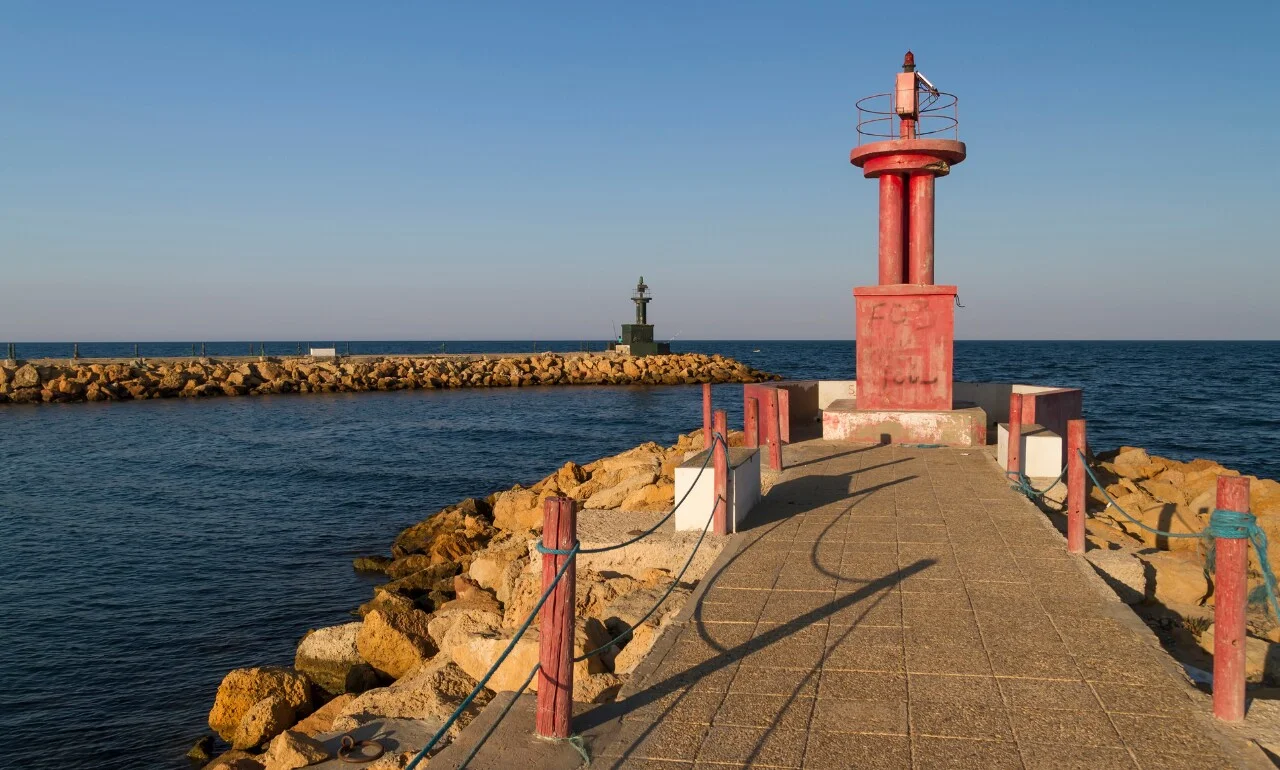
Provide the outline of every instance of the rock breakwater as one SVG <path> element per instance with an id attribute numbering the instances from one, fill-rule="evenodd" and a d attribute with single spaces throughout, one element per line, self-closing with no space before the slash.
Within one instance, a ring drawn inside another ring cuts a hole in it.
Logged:
<path id="1" fill-rule="evenodd" d="M 296 393 L 316 393 L 566 385 L 670 385 L 708 383 L 742 383 L 781 379 L 726 357 L 693 353 L 640 357 L 611 354 L 544 354 L 515 356 L 362 357 L 357 359 L 276 358 L 248 359 L 173 359 L 160 361 L 66 362 L 0 362 L 0 404 L 87 402 L 182 397 L 206 397 Z"/>
<path id="2" fill-rule="evenodd" d="M 360 620 L 311 631 L 300 642 L 292 668 L 255 667 L 231 671 L 219 686 L 208 724 L 232 748 L 208 766 L 260 770 L 303 766 L 284 762 L 306 744 L 320 757 L 309 736 L 331 744 L 339 733 L 386 719 L 420 719 L 434 731 L 494 664 L 542 593 L 541 555 L 533 548 L 541 533 L 543 501 L 552 496 L 567 496 L 580 503 L 579 538 L 586 547 L 616 543 L 651 525 L 674 504 L 674 469 L 703 446 L 699 430 L 666 447 L 653 442 L 583 465 L 570 462 L 531 486 L 515 486 L 482 499 L 468 498 L 405 528 L 389 546 L 389 554 L 356 558 L 354 569 L 386 575 L 371 599 L 354 612 Z M 580 557 L 577 562 L 575 656 L 629 632 L 603 654 L 575 664 L 574 699 L 581 702 L 611 701 L 674 617 L 723 546 L 723 539 L 708 535 L 678 585 L 672 586 L 699 533 L 673 533 L 669 524 L 655 535 L 616 551 Z M 537 618 L 454 729 L 462 730 L 497 691 L 516 689 L 539 658 Z M 403 767 L 409 754 L 388 757 L 387 767 Z M 729 434 L 730 445 L 742 445 L 741 432 Z M 651 618 L 644 615 L 661 601 Z"/>

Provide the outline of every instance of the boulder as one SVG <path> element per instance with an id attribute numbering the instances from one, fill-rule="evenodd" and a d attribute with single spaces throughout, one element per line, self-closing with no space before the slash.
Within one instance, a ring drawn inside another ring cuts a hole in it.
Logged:
<path id="1" fill-rule="evenodd" d="M 1245 644 L 1245 674 L 1247 680 L 1270 686 L 1280 685 L 1280 645 L 1252 636 L 1247 636 Z M 1214 651 L 1214 624 L 1210 625 L 1198 638 L 1200 644 L 1211 656 Z"/>
<path id="2" fill-rule="evenodd" d="M 296 770 L 328 759 L 331 755 L 324 745 L 304 733 L 293 730 L 287 730 L 273 738 L 263 759 L 266 770 Z"/>
<path id="3" fill-rule="evenodd" d="M 499 494 L 493 508 L 494 526 L 501 530 L 512 532 L 535 532 L 541 530 L 543 522 L 543 503 L 537 492 L 518 487 Z"/>
<path id="4" fill-rule="evenodd" d="M 390 686 L 367 691 L 348 703 L 333 724 L 333 730 L 348 731 L 376 719 L 414 719 L 442 723 L 474 688 L 476 682 L 452 662 L 442 657 L 413 670 Z M 487 693 L 482 692 L 470 705 L 453 729 L 455 735 L 479 712 L 488 701 Z"/>
<path id="5" fill-rule="evenodd" d="M 364 572 L 385 573 L 388 566 L 392 563 L 392 559 L 388 557 L 380 555 L 365 555 L 356 557 L 353 561 L 353 568 L 357 571 Z"/>
<path id="6" fill-rule="evenodd" d="M 264 770 L 264 765 L 252 754 L 243 750 L 231 749 L 215 758 L 211 763 L 205 766 L 203 770 Z"/>
<path id="7" fill-rule="evenodd" d="M 379 672 L 394 679 L 401 677 L 411 669 L 436 653 L 436 648 L 429 635 L 428 629 L 429 615 L 419 610 L 397 613 L 389 613 L 379 610 L 373 610 L 366 615 L 356 639 L 356 647 L 359 655 Z"/>
<path id="8" fill-rule="evenodd" d="M 303 674 L 283 668 L 258 667 L 233 670 L 225 676 L 218 689 L 214 705 L 208 717 L 209 726 L 225 740 L 230 741 L 243 717 L 251 707 L 268 696 L 278 696 L 301 717 L 311 712 L 311 681 Z"/>
<path id="9" fill-rule="evenodd" d="M 674 483 L 660 480 L 657 482 L 640 488 L 632 492 L 617 507 L 622 511 L 652 512 L 667 511 L 674 503 Z"/>
<path id="10" fill-rule="evenodd" d="M 403 595 L 415 599 L 437 590 L 452 593 L 452 579 L 461 569 L 461 565 L 456 562 L 448 561 L 434 564 L 427 569 L 411 573 L 403 577 L 377 587 L 376 591 Z"/>
<path id="11" fill-rule="evenodd" d="M 271 695 L 260 700 L 247 710 L 235 729 L 230 742 L 233 748 L 247 750 L 259 746 L 293 725 L 296 721 L 296 711 L 285 699 L 278 695 Z"/>
<path id="12" fill-rule="evenodd" d="M 467 601 L 455 600 L 444 605 L 432 615 L 428 625 L 428 633 L 439 649 L 448 650 L 448 640 L 457 631 L 473 634 L 494 632 L 502 626 L 503 614 L 496 604 L 482 601 Z"/>
<path id="13" fill-rule="evenodd" d="M 353 622 L 311 631 L 303 638 L 296 651 L 294 667 L 308 676 L 322 688 L 332 694 L 363 691 L 380 685 L 375 670 L 360 655 L 355 644 L 363 623 Z"/>
<path id="14" fill-rule="evenodd" d="M 388 613 L 406 612 L 417 609 L 416 603 L 410 597 L 384 591 L 375 591 L 373 598 L 356 608 L 356 614 L 363 618 L 374 610 L 381 610 Z"/>
<path id="15" fill-rule="evenodd" d="M 482 552 L 477 553 L 469 568 L 469 575 L 479 585 L 497 593 L 504 582 L 508 565 L 528 555 L 527 541 L 523 539 L 511 539 L 496 547 L 492 544 Z"/>
<path id="16" fill-rule="evenodd" d="M 472 635 L 449 634 L 451 644 L 446 650 L 450 657 L 468 676 L 477 681 L 484 676 L 510 643 L 511 635 L 493 631 Z M 517 690 L 539 660 L 539 636 L 536 629 L 529 628 L 486 684 L 487 689 L 496 692 Z M 537 691 L 536 676 L 529 686 L 530 691 Z"/>
<path id="17" fill-rule="evenodd" d="M 337 696 L 294 725 L 291 729 L 312 736 L 331 731 L 333 722 L 348 704 L 358 696 L 353 693 L 346 693 Z"/>
<path id="18" fill-rule="evenodd" d="M 395 559 L 385 566 L 383 571 L 393 580 L 397 580 L 433 567 L 433 560 L 430 554 L 415 553 Z"/>
<path id="19" fill-rule="evenodd" d="M 624 475 L 611 475 L 610 478 L 616 479 L 616 483 L 603 487 L 585 500 L 584 507 L 591 509 L 616 509 L 630 496 L 657 481 L 659 469 L 656 464 L 650 465 L 634 466 L 634 471 L 630 471 Z"/>
<path id="20" fill-rule="evenodd" d="M 200 766 L 202 766 L 209 763 L 212 757 L 213 741 L 212 737 L 206 735 L 199 738 L 186 754 L 186 758 Z"/>
<path id="21" fill-rule="evenodd" d="M 532 571 L 524 571 L 517 576 L 514 582 L 504 605 L 503 626 L 510 628 L 516 628 L 530 614 L 542 593 L 542 579 L 540 574 Z"/>
<path id="22" fill-rule="evenodd" d="M 14 371 L 12 378 L 12 388 L 33 388 L 40 386 L 40 378 L 39 371 L 32 364 L 27 364 Z"/>
<path id="23" fill-rule="evenodd" d="M 394 542 L 392 548 L 393 556 L 398 558 L 414 553 L 422 553 L 456 561 L 460 557 L 483 547 L 494 534 L 492 510 L 486 501 L 469 498 L 453 506 L 448 507 L 401 532 Z"/>
<path id="24" fill-rule="evenodd" d="M 1154 569 L 1154 587 L 1153 592 L 1156 599 L 1170 604 L 1198 605 L 1203 603 L 1210 591 L 1209 583 L 1202 566 L 1172 554 L 1155 553 L 1142 555 L 1141 559 Z"/>

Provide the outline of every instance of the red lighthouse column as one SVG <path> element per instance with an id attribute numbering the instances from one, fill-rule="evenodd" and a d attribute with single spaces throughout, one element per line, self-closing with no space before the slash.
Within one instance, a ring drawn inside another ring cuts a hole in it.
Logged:
<path id="1" fill-rule="evenodd" d="M 905 212 L 906 193 L 903 175 L 895 174 L 885 174 L 879 177 L 879 285 L 893 285 L 905 282 L 904 241 L 906 222 L 904 218 Z"/>
<path id="2" fill-rule="evenodd" d="M 909 184 L 909 252 L 908 283 L 919 285 L 934 285 L 934 177 L 931 172 L 911 174 Z"/>

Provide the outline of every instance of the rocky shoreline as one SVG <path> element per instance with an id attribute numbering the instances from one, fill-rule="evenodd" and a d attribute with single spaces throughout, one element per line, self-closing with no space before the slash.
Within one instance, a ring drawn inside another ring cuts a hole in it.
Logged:
<path id="1" fill-rule="evenodd" d="M 615 543 L 651 525 L 674 504 L 674 467 L 703 448 L 699 430 L 666 447 L 651 443 L 581 466 L 569 462 L 531 487 L 516 486 L 483 499 L 464 499 L 401 531 L 388 554 L 357 557 L 353 568 L 387 577 L 354 613 L 360 620 L 309 631 L 297 646 L 293 667 L 252 667 L 229 672 L 219 687 L 208 720 L 211 728 L 230 748 L 210 761 L 213 739 L 203 738 L 191 752 L 202 766 L 227 770 L 293 770 L 331 758 L 339 735 L 388 720 L 417 720 L 431 732 L 457 707 L 503 651 L 540 596 L 542 559 L 534 547 L 540 534 L 544 499 L 567 495 L 580 503 L 579 536 L 585 547 Z M 694 533 L 674 533 L 669 528 L 621 551 L 578 558 L 575 655 L 597 647 L 629 629 L 631 635 L 599 657 L 575 665 L 574 701 L 601 703 L 612 700 L 679 610 L 724 544 L 710 535 L 683 579 L 651 619 L 640 619 L 666 592 L 693 545 Z M 1087 557 L 1149 623 L 1160 612 L 1182 620 L 1173 630 L 1175 658 L 1212 640 L 1212 593 L 1199 540 L 1163 540 L 1141 530 L 1107 505 L 1100 489 L 1091 490 Z M 1207 460 L 1181 462 L 1151 456 L 1141 449 L 1124 447 L 1095 457 L 1099 479 L 1116 502 L 1148 524 L 1173 531 L 1199 531 L 1207 521 L 1218 476 L 1240 474 Z M 450 740 L 477 716 L 494 693 L 518 688 L 539 657 L 537 620 L 453 729 Z M 1250 613 L 1249 676 L 1256 684 L 1274 684 L 1280 668 L 1280 633 L 1262 612 Z M 1280 482 L 1252 478 L 1251 507 L 1274 544 L 1280 541 Z M 390 752 L 368 768 L 404 768 L 413 752 Z M 1048 511 L 1060 503 L 1065 485 L 1057 484 L 1045 497 Z M 1271 548 L 1270 562 L 1280 569 L 1280 547 Z M 1259 579 L 1255 554 L 1251 554 L 1251 582 Z M 730 433 L 730 445 L 741 445 L 742 434 Z"/>
<path id="2" fill-rule="evenodd" d="M 572 385 L 664 385 L 759 382 L 781 378 L 722 356 L 691 353 L 637 357 L 611 353 L 543 354 L 516 356 L 400 356 L 321 359 L 310 357 L 243 359 L 174 359 L 154 361 L 0 361 L 0 404 L 30 404 L 278 394 Z"/>
<path id="3" fill-rule="evenodd" d="M 541 591 L 541 556 L 534 548 L 542 527 L 544 499 L 565 495 L 580 503 L 579 538 L 585 546 L 612 544 L 654 524 L 674 503 L 674 469 L 702 448 L 702 431 L 694 431 L 667 448 L 651 442 L 583 466 L 570 462 L 530 487 L 516 486 L 483 499 L 465 499 L 403 530 L 390 546 L 390 554 L 356 558 L 354 569 L 386 575 L 371 599 L 354 611 L 360 620 L 308 632 L 298 645 L 293 667 L 252 667 L 229 672 L 220 684 L 207 722 L 229 749 L 211 761 L 212 740 L 203 737 L 189 756 L 208 767 L 231 770 L 293 770 L 332 757 L 335 736 L 381 720 L 420 719 L 435 731 L 492 665 L 536 603 Z M 667 593 L 699 533 L 675 533 L 669 522 L 652 537 L 617 551 L 580 557 L 577 564 L 575 654 L 596 648 L 628 630 L 632 634 L 600 656 L 575 664 L 574 700 L 603 703 L 613 698 L 680 608 L 723 546 L 723 539 L 709 534 L 681 582 L 649 620 L 639 621 Z M 456 736 L 497 692 L 516 689 L 539 658 L 537 619 L 453 730 Z M 389 753 L 368 768 L 404 768 L 411 753 Z M 742 444 L 742 433 L 731 433 L 730 445 Z"/>

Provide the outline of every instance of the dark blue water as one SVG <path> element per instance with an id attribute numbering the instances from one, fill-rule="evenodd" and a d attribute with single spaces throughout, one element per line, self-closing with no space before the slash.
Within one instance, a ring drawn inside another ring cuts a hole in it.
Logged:
<path id="1" fill-rule="evenodd" d="M 24 767 L 183 767 L 182 753 L 201 734 L 217 683 L 234 666 L 290 663 L 296 641 L 308 628 L 344 622 L 370 589 L 348 566 L 352 555 L 385 550 L 398 530 L 450 502 L 539 478 L 566 460 L 586 461 L 649 440 L 666 442 L 700 423 L 700 393 L 697 387 L 639 388 L 582 387 L 285 396 L 0 408 L 0 556 L 7 573 L 0 585 L 0 672 L 0 734 L 25 752 Z M 1097 448 L 1130 442 L 1173 457 L 1207 456 L 1247 472 L 1280 478 L 1280 343 L 961 342 L 956 345 L 956 378 L 1083 386 L 1091 440 Z M 850 378 L 854 367 L 851 342 L 677 342 L 676 349 L 718 352 L 793 378 Z M 353 343 L 352 352 L 427 352 L 438 343 Z M 741 387 L 717 385 L 714 397 L 740 425 Z M 530 343 L 449 343 L 450 353 L 529 349 Z M 146 343 L 144 356 L 190 353 L 190 344 Z M 81 355 L 131 355 L 133 345 L 85 346 Z M 52 351 L 21 343 L 20 356 L 68 355 L 70 345 Z M 578 342 L 540 343 L 540 349 L 580 350 Z M 268 352 L 292 353 L 292 343 L 267 343 Z"/>

